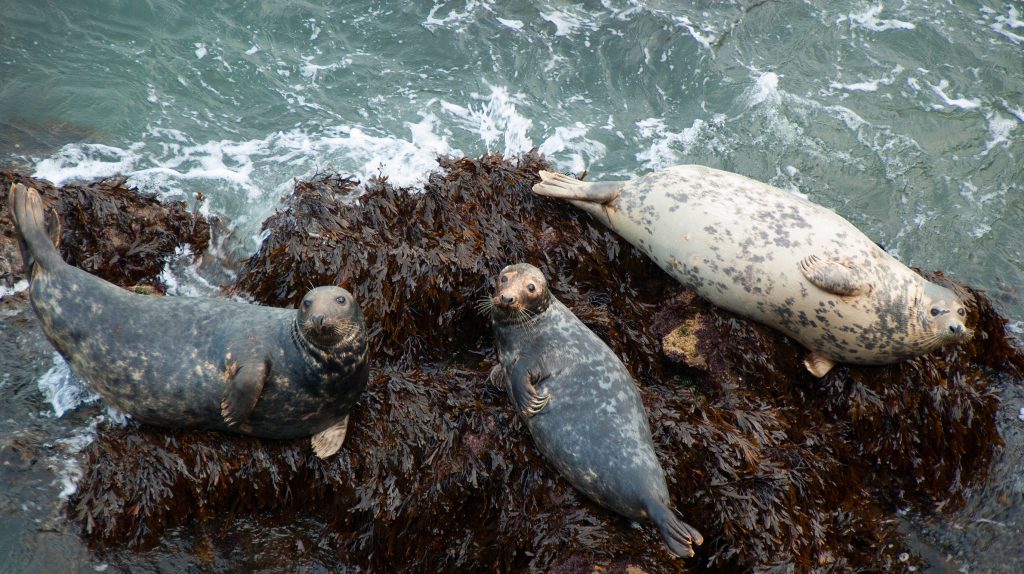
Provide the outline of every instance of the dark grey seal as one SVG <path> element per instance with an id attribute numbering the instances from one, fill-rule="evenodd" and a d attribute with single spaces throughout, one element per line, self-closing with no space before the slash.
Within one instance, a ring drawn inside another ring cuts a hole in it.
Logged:
<path id="1" fill-rule="evenodd" d="M 504 268 L 495 281 L 494 295 L 481 303 L 484 310 L 491 316 L 500 364 L 491 372 L 492 380 L 507 387 L 510 397 L 544 457 L 575 487 L 597 503 L 633 520 L 649 519 L 657 526 L 668 549 L 678 556 L 693 556 L 692 544 L 701 545 L 702 534 L 678 518 L 669 505 L 669 496 L 664 471 L 657 460 L 645 410 L 633 379 L 614 352 L 551 293 L 540 269 L 524 263 Z"/>
<path id="2" fill-rule="evenodd" d="M 366 335 L 361 310 L 348 291 L 334 286 L 318 287 L 307 293 L 297 311 L 216 299 L 147 296 L 132 293 L 65 263 L 47 233 L 43 202 L 36 191 L 19 184 L 10 187 L 9 208 L 20 238 L 23 258 L 30 277 L 30 298 L 45 335 L 80 378 L 109 404 L 143 422 L 164 427 L 209 429 L 277 439 L 287 439 L 313 435 L 311 445 L 322 459 L 336 453 L 345 438 L 349 412 L 368 383 Z"/>

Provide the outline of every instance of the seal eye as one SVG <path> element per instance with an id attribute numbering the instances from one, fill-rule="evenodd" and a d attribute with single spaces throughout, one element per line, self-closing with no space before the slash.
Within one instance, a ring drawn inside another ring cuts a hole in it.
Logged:
<path id="1" fill-rule="evenodd" d="M 502 276 L 500 280 L 503 284 L 508 282 L 508 277 L 506 276 Z"/>
<path id="2" fill-rule="evenodd" d="M 535 284 L 531 283 L 527 286 L 528 291 L 531 292 L 531 293 L 536 291 L 536 287 Z"/>
<path id="3" fill-rule="evenodd" d="M 933 307 L 930 312 L 933 317 L 938 316 L 940 313 L 941 312 L 939 308 Z"/>
<path id="4" fill-rule="evenodd" d="M 346 297 L 342 296 L 339 296 L 335 299 L 338 304 L 343 305 L 347 302 Z"/>
<path id="5" fill-rule="evenodd" d="M 312 301 L 310 300 L 303 300 L 302 305 L 304 309 L 308 309 L 311 307 Z"/>
<path id="6" fill-rule="evenodd" d="M 958 315 L 962 317 L 965 316 L 966 313 L 964 308 L 959 308 L 957 311 Z"/>

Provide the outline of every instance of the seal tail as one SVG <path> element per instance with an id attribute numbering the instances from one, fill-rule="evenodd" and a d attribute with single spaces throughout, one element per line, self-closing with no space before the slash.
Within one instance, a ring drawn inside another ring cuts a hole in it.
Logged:
<path id="1" fill-rule="evenodd" d="M 694 556 L 693 546 L 703 544 L 703 536 L 693 527 L 679 519 L 671 508 L 659 501 L 651 500 L 648 504 L 647 513 L 658 529 L 666 545 L 672 553 L 682 557 L 690 557 Z"/>
<path id="2" fill-rule="evenodd" d="M 59 234 L 59 223 L 54 212 L 51 212 L 53 226 L 48 228 L 45 215 L 45 207 L 41 198 L 35 189 L 17 183 L 12 185 L 9 191 L 8 203 L 10 215 L 18 233 L 21 252 L 27 275 L 31 278 L 33 265 L 39 264 L 43 269 L 50 269 L 64 263 L 51 237 Z"/>
<path id="3" fill-rule="evenodd" d="M 562 174 L 540 170 L 539 174 L 541 181 L 532 188 L 534 193 L 544 196 L 588 203 L 609 204 L 619 197 L 622 186 L 625 182 L 585 182 Z"/>

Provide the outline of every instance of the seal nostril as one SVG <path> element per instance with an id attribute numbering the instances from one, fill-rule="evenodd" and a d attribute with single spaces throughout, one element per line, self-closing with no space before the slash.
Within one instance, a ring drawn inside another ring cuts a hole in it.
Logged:
<path id="1" fill-rule="evenodd" d="M 312 318 L 312 320 L 313 324 L 318 327 L 322 327 L 324 325 L 325 317 L 322 315 L 317 315 Z"/>
<path id="2" fill-rule="evenodd" d="M 504 295 L 500 298 L 504 304 L 510 304 L 514 302 L 514 297 Z"/>

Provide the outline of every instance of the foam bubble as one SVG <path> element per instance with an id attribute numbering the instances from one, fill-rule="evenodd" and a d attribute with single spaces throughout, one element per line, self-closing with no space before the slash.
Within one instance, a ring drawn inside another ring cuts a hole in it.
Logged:
<path id="1" fill-rule="evenodd" d="M 943 101 L 948 106 L 960 108 L 966 110 L 974 109 L 980 107 L 981 101 L 968 99 L 961 96 L 954 98 L 950 98 L 944 91 L 949 87 L 949 83 L 946 79 L 942 79 L 937 85 L 928 83 L 934 93 L 938 95 Z"/>
<path id="2" fill-rule="evenodd" d="M 644 168 L 650 170 L 662 169 L 678 163 L 679 155 L 676 150 L 678 147 L 682 154 L 689 154 L 694 145 L 707 125 L 705 121 L 699 118 L 694 120 L 691 126 L 678 132 L 671 132 L 661 118 L 649 118 L 636 123 L 639 136 L 652 140 L 648 148 L 636 154 L 637 161 L 641 161 Z"/>
<path id="3" fill-rule="evenodd" d="M 507 19 L 501 18 L 497 18 L 497 21 L 503 25 L 514 30 L 522 30 L 524 27 L 524 23 L 520 20 Z"/>
<path id="4" fill-rule="evenodd" d="M 500 151 L 506 155 L 511 155 L 531 149 L 533 146 L 528 134 L 533 122 L 518 112 L 517 105 L 525 96 L 510 94 L 507 88 L 500 86 L 491 86 L 491 93 L 485 96 L 480 94 L 471 94 L 472 98 L 481 102 L 477 107 L 472 104 L 464 106 L 442 100 L 440 104 L 443 110 L 452 116 L 455 124 L 463 129 L 478 134 L 489 152 Z M 498 146 L 499 140 L 503 145 L 499 150 Z"/>
<path id="5" fill-rule="evenodd" d="M 864 12 L 855 14 L 853 13 L 839 19 L 837 23 L 847 20 L 852 24 L 857 25 L 865 29 L 873 31 L 904 30 L 916 29 L 916 26 L 912 23 L 906 22 L 894 19 L 880 19 L 879 16 L 884 8 L 881 4 L 867 8 Z"/>
<path id="6" fill-rule="evenodd" d="M 9 288 L 3 285 L 0 285 L 0 300 L 4 299 L 4 298 L 27 290 L 29 286 L 29 282 L 25 278 L 17 281 Z"/>
<path id="7" fill-rule="evenodd" d="M 61 355 L 55 352 L 53 356 L 53 366 L 36 382 L 39 389 L 53 409 L 53 414 L 59 418 L 69 411 L 76 409 L 80 405 L 97 401 L 100 397 L 87 389 L 73 374 Z"/>

